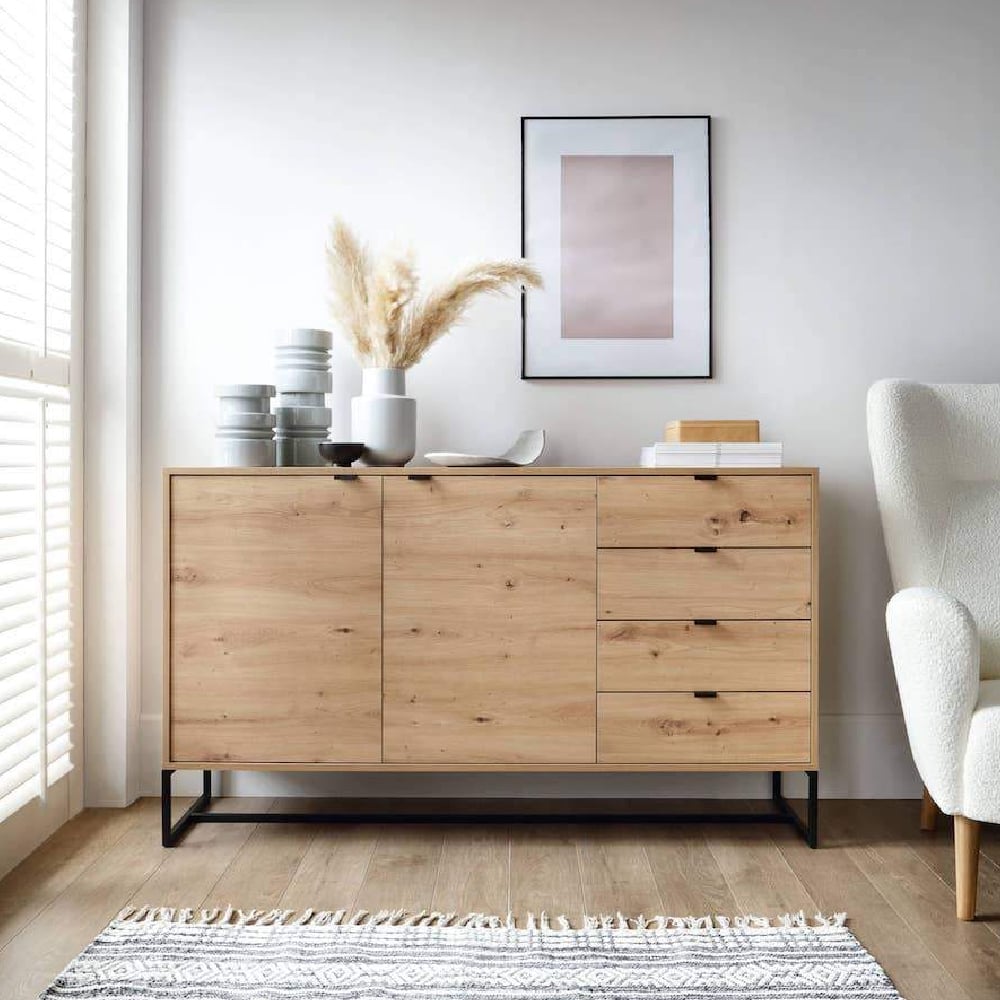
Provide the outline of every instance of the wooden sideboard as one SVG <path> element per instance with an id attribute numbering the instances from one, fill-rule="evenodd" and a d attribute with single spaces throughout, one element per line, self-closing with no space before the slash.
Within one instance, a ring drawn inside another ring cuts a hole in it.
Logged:
<path id="1" fill-rule="evenodd" d="M 613 771 L 771 771 L 780 801 L 780 771 L 808 771 L 814 806 L 818 737 L 818 477 L 816 469 L 674 470 L 533 467 L 525 469 L 170 469 L 165 472 L 165 628 L 163 760 L 166 791 L 172 770 Z"/>

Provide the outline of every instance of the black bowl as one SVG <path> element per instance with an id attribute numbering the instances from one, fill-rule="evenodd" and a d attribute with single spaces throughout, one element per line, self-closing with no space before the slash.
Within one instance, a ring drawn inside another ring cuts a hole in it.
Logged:
<path id="1" fill-rule="evenodd" d="M 364 444 L 356 442 L 339 442 L 325 441 L 318 444 L 320 455 L 335 467 L 348 467 L 361 457 L 365 449 Z"/>

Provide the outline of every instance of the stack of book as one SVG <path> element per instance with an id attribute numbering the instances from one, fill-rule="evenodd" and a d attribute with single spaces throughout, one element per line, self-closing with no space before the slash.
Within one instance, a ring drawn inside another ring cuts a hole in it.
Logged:
<path id="1" fill-rule="evenodd" d="M 782 444 L 778 442 L 760 442 L 758 421 L 674 421 L 667 425 L 664 441 L 641 448 L 640 466 L 652 468 L 673 468 L 696 467 L 715 468 L 778 467 L 782 465 Z"/>

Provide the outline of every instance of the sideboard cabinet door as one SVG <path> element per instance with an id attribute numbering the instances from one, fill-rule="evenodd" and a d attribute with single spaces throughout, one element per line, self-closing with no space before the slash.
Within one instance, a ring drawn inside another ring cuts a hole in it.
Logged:
<path id="1" fill-rule="evenodd" d="M 386 477 L 384 485 L 384 754 L 386 763 L 508 764 L 593 763 L 596 759 L 596 506 L 594 477 L 486 476 L 442 476 L 420 481 Z"/>
<path id="2" fill-rule="evenodd" d="M 170 722 L 168 757 L 176 761 L 291 763 L 316 762 L 379 762 L 381 755 L 380 680 L 381 552 L 381 482 L 375 478 L 346 481 L 304 476 L 171 476 L 169 504 L 170 616 L 168 621 Z"/>

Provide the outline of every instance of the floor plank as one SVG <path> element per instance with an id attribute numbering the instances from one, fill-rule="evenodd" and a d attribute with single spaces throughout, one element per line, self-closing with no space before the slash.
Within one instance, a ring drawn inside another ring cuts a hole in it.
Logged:
<path id="1" fill-rule="evenodd" d="M 919 936 L 898 914 L 851 858 L 845 848 L 827 835 L 822 850 L 812 850 L 790 829 L 773 834 L 776 845 L 821 912 L 828 914 L 845 911 L 849 914 L 851 930 L 890 974 L 898 990 L 908 1000 L 967 1000 L 968 995 L 928 950 Z"/>
<path id="2" fill-rule="evenodd" d="M 509 892 L 509 866 L 510 854 L 509 831 L 506 826 L 487 826 L 476 824 L 467 826 L 450 826 L 446 832 L 432 902 L 432 910 L 462 914 L 480 913 L 505 917 L 510 907 Z"/>
<path id="3" fill-rule="evenodd" d="M 244 909 L 267 909 L 278 908 L 284 894 L 289 887 L 316 833 L 317 827 L 310 824 L 261 824 L 254 828 L 216 882 L 206 893 L 199 905 L 205 908 L 224 908 L 228 906 Z M 269 811 L 290 810 L 292 800 L 276 800 Z"/>
<path id="4" fill-rule="evenodd" d="M 378 838 L 379 827 L 368 825 L 338 824 L 330 827 L 319 827 L 290 883 L 282 895 L 279 905 L 282 909 L 305 910 L 354 910 L 357 897 L 365 878 Z"/>
<path id="5" fill-rule="evenodd" d="M 710 849 L 732 893 L 739 912 L 771 917 L 800 911 L 816 912 L 817 905 L 790 867 L 770 836 L 770 829 L 762 826 L 730 827 L 720 825 L 707 828 L 706 835 Z"/>
<path id="6" fill-rule="evenodd" d="M 158 802 L 146 799 L 127 811 L 85 811 L 0 882 L 0 928 L 8 942 L 0 950 L 0 995 L 5 1000 L 30 1000 L 127 904 L 305 909 L 424 909 L 505 914 L 510 908 L 522 927 L 528 912 L 567 916 L 576 927 L 585 911 L 686 915 L 848 910 L 850 927 L 888 971 L 907 1000 L 993 1000 L 1000 995 L 1000 951 L 995 854 L 1000 853 L 1000 831 L 984 830 L 981 870 L 982 917 L 971 925 L 954 920 L 951 824 L 944 818 L 935 834 L 921 834 L 916 825 L 917 802 L 823 802 L 821 807 L 822 849 L 812 852 L 788 828 L 635 824 L 581 826 L 565 822 L 546 826 L 389 824 L 197 825 L 176 849 L 164 850 L 159 843 Z M 263 810 L 267 802 L 219 799 L 213 808 Z M 301 803 L 279 800 L 273 809 L 303 808 Z"/>
<path id="7" fill-rule="evenodd" d="M 105 851 L 94 861 L 30 923 L 0 950 L 0 981 L 10 997 L 35 997 L 106 925 L 124 907 L 131 896 L 160 865 L 166 852 L 160 845 L 158 803 L 144 799 L 137 807 L 137 821 L 110 850 Z"/>
<path id="8" fill-rule="evenodd" d="M 431 909 L 444 839 L 443 828 L 429 825 L 387 824 L 379 827 L 378 840 L 369 864 L 366 876 L 355 901 L 355 909 L 364 909 L 370 912 L 400 909 L 415 912 Z"/>
<path id="9" fill-rule="evenodd" d="M 188 831 L 179 845 L 165 852 L 166 856 L 156 871 L 130 896 L 129 905 L 163 906 L 179 908 L 198 908 L 235 859 L 256 828 L 254 824 L 228 824 L 198 823 Z M 212 803 L 212 812 L 266 811 L 275 804 L 272 798 L 222 798 Z"/>
<path id="10" fill-rule="evenodd" d="M 1000 994 L 1000 952 L 995 934 L 981 922 L 963 922 L 955 919 L 955 894 L 920 858 L 899 830 L 899 809 L 873 809 L 864 804 L 845 803 L 840 807 L 827 810 L 828 835 L 843 843 L 849 856 L 890 904 L 900 919 L 914 930 L 926 948 L 953 977 L 972 1000 L 995 1000 Z"/>
<path id="11" fill-rule="evenodd" d="M 96 860 L 115 845 L 136 822 L 142 811 L 137 805 L 125 809 L 97 809 L 87 810 L 68 822 L 34 852 L 10 872 L 3 881 L 3 891 L 0 895 L 0 949 L 19 932 Z"/>
<path id="12" fill-rule="evenodd" d="M 640 915 L 649 917 L 663 913 L 663 905 L 642 841 L 640 828 L 618 824 L 611 826 L 592 826 L 583 828 L 578 832 L 577 839 L 585 909 L 588 914 L 603 915 L 620 913 L 633 917 Z"/>
<path id="13" fill-rule="evenodd" d="M 700 827 L 681 825 L 666 825 L 660 828 L 650 824 L 642 831 L 643 845 L 662 904 L 664 916 L 701 916 L 709 914 L 732 914 L 738 910 L 733 895 Z"/>
<path id="14" fill-rule="evenodd" d="M 906 840 L 925 864 L 954 892 L 955 886 L 955 874 L 953 829 L 951 817 L 939 816 L 935 832 L 919 831 L 913 824 L 917 813 L 906 809 L 898 817 L 894 814 L 892 820 L 894 832 L 900 824 L 905 824 L 907 831 Z M 984 838 L 980 856 L 978 875 L 978 894 L 977 917 L 1000 939 L 1000 865 L 997 860 L 995 846 Z"/>
<path id="15" fill-rule="evenodd" d="M 511 909 L 522 927 L 528 912 L 539 916 L 543 911 L 553 917 L 566 916 L 573 927 L 580 927 L 585 910 L 579 859 L 572 825 L 517 826 L 512 828 L 510 859 L 510 895 Z"/>

